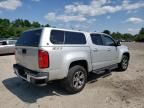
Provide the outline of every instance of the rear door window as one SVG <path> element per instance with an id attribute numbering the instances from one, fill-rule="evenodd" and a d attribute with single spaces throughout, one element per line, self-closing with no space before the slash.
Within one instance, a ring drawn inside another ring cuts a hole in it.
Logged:
<path id="1" fill-rule="evenodd" d="M 29 31 L 22 33 L 22 34 L 18 40 L 16 44 L 18 46 L 27 46 L 38 47 L 39 45 L 41 35 L 42 31 L 42 29 L 38 30 Z"/>

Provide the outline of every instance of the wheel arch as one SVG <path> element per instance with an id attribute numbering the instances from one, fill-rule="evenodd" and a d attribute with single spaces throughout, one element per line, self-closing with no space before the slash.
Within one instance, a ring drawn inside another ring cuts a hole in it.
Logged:
<path id="1" fill-rule="evenodd" d="M 88 69 L 88 64 L 87 60 L 75 60 L 77 61 L 72 61 L 69 66 L 69 69 L 74 66 L 77 65 L 79 65 L 85 68 L 85 69 L 88 74 L 89 67 Z"/>
<path id="2" fill-rule="evenodd" d="M 125 55 L 129 58 L 127 59 L 130 59 L 130 53 L 128 52 L 124 52 L 123 55 Z"/>

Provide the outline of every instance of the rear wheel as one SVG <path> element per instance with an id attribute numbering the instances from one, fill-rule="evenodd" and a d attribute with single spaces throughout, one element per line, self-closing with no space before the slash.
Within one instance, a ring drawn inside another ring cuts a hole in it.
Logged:
<path id="1" fill-rule="evenodd" d="M 123 55 L 121 62 L 118 64 L 118 70 L 123 71 L 127 70 L 129 62 L 129 59 L 127 55 Z"/>
<path id="2" fill-rule="evenodd" d="M 65 87 L 68 92 L 71 93 L 76 93 L 81 91 L 85 86 L 87 79 L 87 74 L 86 70 L 81 66 L 77 65 L 72 67 L 69 69 L 69 70 L 67 78 L 64 80 Z"/>

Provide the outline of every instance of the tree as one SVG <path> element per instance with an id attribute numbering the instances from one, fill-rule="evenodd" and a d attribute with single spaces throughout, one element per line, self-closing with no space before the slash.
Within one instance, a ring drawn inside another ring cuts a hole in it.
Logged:
<path id="1" fill-rule="evenodd" d="M 3 27 L 9 27 L 10 25 L 10 21 L 7 19 L 0 19 L 0 26 Z"/>
<path id="2" fill-rule="evenodd" d="M 141 30 L 140 30 L 138 35 L 136 35 L 135 40 L 139 42 L 144 42 L 144 28 L 142 26 Z"/>
<path id="3" fill-rule="evenodd" d="M 123 38 L 121 33 L 117 32 L 114 32 L 111 34 L 114 39 L 122 39 Z"/>
<path id="4" fill-rule="evenodd" d="M 104 30 L 103 33 L 110 35 L 112 33 L 108 30 Z"/>
<path id="5" fill-rule="evenodd" d="M 27 20 L 24 20 L 24 26 L 27 27 L 31 27 L 31 23 Z"/>
<path id="6" fill-rule="evenodd" d="M 32 26 L 36 28 L 42 26 L 38 23 L 40 22 L 35 22 L 35 20 L 32 24 Z"/>
<path id="7" fill-rule="evenodd" d="M 16 37 L 20 36 L 21 33 L 26 30 L 35 28 L 42 27 L 42 26 L 39 22 L 35 22 L 35 20 L 32 24 L 29 20 L 17 19 L 13 21 L 8 20 L 10 19 L 1 19 L 0 17 L 0 38 Z M 46 26 L 49 26 L 49 24 L 46 24 Z"/>
<path id="8" fill-rule="evenodd" d="M 139 34 L 144 34 L 144 28 L 140 28 L 142 29 L 139 31 Z"/>
<path id="9" fill-rule="evenodd" d="M 45 27 L 50 27 L 50 25 L 48 24 L 46 24 Z"/>
<path id="10" fill-rule="evenodd" d="M 15 31 L 14 27 L 10 27 L 8 30 L 7 35 L 11 37 L 11 36 L 15 36 Z"/>
<path id="11" fill-rule="evenodd" d="M 13 26 L 16 27 L 24 27 L 24 21 L 21 19 L 17 19 L 13 22 Z"/>

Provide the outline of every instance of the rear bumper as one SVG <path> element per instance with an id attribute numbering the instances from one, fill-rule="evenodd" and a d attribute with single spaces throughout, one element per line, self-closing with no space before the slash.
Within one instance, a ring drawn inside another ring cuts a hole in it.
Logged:
<path id="1" fill-rule="evenodd" d="M 48 81 L 49 75 L 49 73 L 47 72 L 39 72 L 33 71 L 24 67 L 17 64 L 15 64 L 13 65 L 14 71 L 14 73 L 19 77 L 31 83 L 41 86 L 46 85 Z"/>

